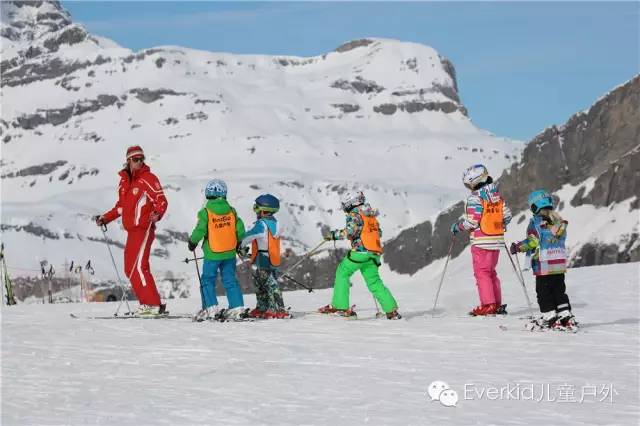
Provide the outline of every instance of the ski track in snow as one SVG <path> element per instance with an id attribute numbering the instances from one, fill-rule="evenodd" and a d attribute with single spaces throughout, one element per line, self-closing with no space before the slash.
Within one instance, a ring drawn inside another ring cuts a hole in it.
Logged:
<path id="1" fill-rule="evenodd" d="M 638 417 L 638 263 L 573 269 L 566 279 L 575 313 L 583 327 L 577 335 L 555 332 L 531 333 L 520 330 L 525 320 L 517 318 L 526 312 L 523 295 L 503 255 L 499 270 L 510 316 L 490 318 L 463 317 L 476 298 L 467 255 L 451 262 L 435 317 L 430 313 L 442 263 L 429 267 L 410 278 L 395 275 L 384 269 L 382 273 L 399 302 L 404 321 L 375 320 L 373 302 L 360 279 L 354 279 L 351 302 L 358 304 L 359 321 L 302 314 L 294 320 L 277 320 L 248 323 L 192 323 L 189 319 L 112 321 L 70 318 L 69 313 L 84 315 L 110 315 L 117 304 L 20 305 L 2 308 L 2 425 L 69 425 L 318 424 L 634 424 Z M 591 398 L 584 403 L 540 402 L 517 400 L 464 400 L 464 383 L 498 387 L 514 383 L 557 386 L 567 384 L 580 390 L 582 386 L 613 385 L 616 392 L 611 403 Z M 285 301 L 295 311 L 310 311 L 330 301 L 330 291 L 285 293 Z M 433 380 L 445 380 L 461 397 L 457 407 L 446 407 L 426 397 L 427 387 Z M 198 307 L 199 299 L 169 300 L 172 313 L 189 313 Z M 254 295 L 248 295 L 247 306 L 254 304 Z"/>

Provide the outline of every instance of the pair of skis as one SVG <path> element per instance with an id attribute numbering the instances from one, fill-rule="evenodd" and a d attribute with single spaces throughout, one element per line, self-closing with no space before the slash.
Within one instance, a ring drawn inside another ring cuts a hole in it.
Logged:
<path id="1" fill-rule="evenodd" d="M 193 315 L 189 315 L 185 314 L 181 315 L 161 314 L 155 315 L 149 315 L 123 314 L 107 316 L 96 315 L 94 316 L 89 315 L 85 316 L 73 313 L 70 313 L 71 318 L 78 319 L 100 320 L 123 319 L 139 319 L 143 320 L 162 319 L 188 319 L 194 322 L 248 322 L 265 321 L 269 319 L 249 317 L 234 319 L 219 316 L 201 321 L 196 321 Z M 287 319 L 291 319 L 295 317 L 291 315 Z"/>
<path id="2" fill-rule="evenodd" d="M 132 315 L 123 314 L 106 316 L 95 315 L 97 316 L 85 316 L 73 313 L 70 313 L 71 318 L 78 319 L 146 319 L 190 319 L 193 317 L 190 315 L 173 315 L 169 314 L 147 315 L 142 315 L 130 314 Z"/>
<path id="3" fill-rule="evenodd" d="M 573 334 L 578 333 L 580 328 L 578 323 L 576 322 L 569 326 L 551 326 L 541 325 L 538 319 L 534 318 L 529 322 L 524 324 L 519 330 L 532 333 L 543 332 L 562 332 L 569 333 Z M 497 326 L 501 330 L 506 331 L 510 328 L 503 324 L 501 324 Z"/>

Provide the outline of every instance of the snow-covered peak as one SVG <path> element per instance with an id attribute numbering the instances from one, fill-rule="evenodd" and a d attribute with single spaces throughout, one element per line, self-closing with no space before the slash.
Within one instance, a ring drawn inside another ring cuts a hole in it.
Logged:
<path id="1" fill-rule="evenodd" d="M 72 24 L 70 14 L 62 8 L 58 1 L 1 1 L 1 29 L 3 59 L 5 59 L 5 49 L 27 49 L 32 43 L 36 43 L 41 39 L 59 30 Z"/>
<path id="2" fill-rule="evenodd" d="M 11 65 L 16 66 L 47 53 L 56 53 L 64 57 L 65 50 L 81 50 L 86 55 L 87 50 L 94 50 L 104 48 L 120 48 L 115 42 L 101 37 L 92 37 L 83 26 L 73 22 L 69 13 L 60 5 L 59 1 L 2 1 L 0 5 L 2 18 L 1 41 L 1 51 L 4 71 Z"/>
<path id="3" fill-rule="evenodd" d="M 61 6 L 59 1 L 24 1 L 2 1 L 1 6 L 1 22 L 3 26 L 11 27 L 23 30 L 24 35 L 30 33 L 36 38 L 48 29 L 54 31 L 71 23 L 71 15 Z M 9 30 L 7 36 L 16 35 Z"/>

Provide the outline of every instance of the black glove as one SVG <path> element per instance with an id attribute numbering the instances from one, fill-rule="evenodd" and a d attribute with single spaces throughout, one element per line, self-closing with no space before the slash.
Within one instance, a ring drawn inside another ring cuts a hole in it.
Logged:
<path id="1" fill-rule="evenodd" d="M 93 219 L 95 222 L 97 226 L 102 226 L 106 224 L 106 223 L 102 216 L 98 215 L 97 215 L 93 217 Z"/>
<path id="2" fill-rule="evenodd" d="M 195 243 L 190 240 L 188 242 L 188 247 L 189 251 L 195 251 L 195 250 L 197 247 L 197 243 Z"/>
<path id="3" fill-rule="evenodd" d="M 325 241 L 334 241 L 339 239 L 336 234 L 338 232 L 334 231 L 329 231 L 324 237 Z"/>
<path id="4" fill-rule="evenodd" d="M 240 257 L 245 257 L 248 255 L 250 248 L 247 246 L 240 246 L 240 244 L 237 248 L 237 252 Z"/>
<path id="5" fill-rule="evenodd" d="M 514 241 L 510 246 L 510 250 L 509 250 L 511 254 L 515 254 L 519 251 L 518 248 L 517 244 Z"/>

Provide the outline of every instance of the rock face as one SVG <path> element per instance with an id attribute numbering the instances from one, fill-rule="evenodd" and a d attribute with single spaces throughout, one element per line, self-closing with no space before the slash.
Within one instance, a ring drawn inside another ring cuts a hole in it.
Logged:
<path id="1" fill-rule="evenodd" d="M 617 160 L 611 162 L 602 174 L 598 176 L 592 188 L 587 195 L 583 185 L 571 202 L 572 207 L 587 204 L 603 207 L 619 202 L 640 194 L 640 157 L 640 147 L 636 147 L 626 154 Z M 636 198 L 635 209 L 639 207 Z"/>
<path id="2" fill-rule="evenodd" d="M 59 1 L 3 1 L 2 8 L 2 27 L 0 34 L 9 44 L 8 48 L 3 48 L 3 70 L 13 61 L 13 67 L 26 59 L 31 59 L 46 53 L 57 52 L 61 45 L 71 45 L 83 42 L 89 38 L 88 32 L 81 26 L 73 23 L 68 12 L 62 8 Z"/>
<path id="3" fill-rule="evenodd" d="M 24 40 L 31 41 L 36 39 L 44 33 L 54 33 L 72 24 L 71 17 L 61 6 L 59 1 L 3 1 L 2 7 L 3 9 L 3 24 L 0 35 L 12 41 L 16 42 Z"/>
<path id="4" fill-rule="evenodd" d="M 437 259 L 448 255 L 450 247 L 452 257 L 459 255 L 469 242 L 468 236 L 463 234 L 452 240 L 450 230 L 450 224 L 463 214 L 463 203 L 458 203 L 438 216 L 433 226 L 429 220 L 414 227 L 404 230 L 395 238 L 385 244 L 385 253 L 384 258 L 392 270 L 405 274 L 413 274 Z"/>
<path id="5" fill-rule="evenodd" d="M 595 181 L 588 191 L 584 184 L 571 200 L 561 200 L 575 207 L 587 204 L 599 207 L 608 207 L 634 197 L 629 214 L 636 218 L 637 225 L 640 191 L 640 76 L 636 76 L 597 101 L 589 110 L 575 114 L 561 127 L 551 126 L 528 143 L 519 162 L 515 163 L 501 175 L 498 181 L 501 192 L 511 208 L 517 221 L 517 213 L 528 210 L 526 201 L 529 193 L 534 189 L 543 188 L 553 192 L 568 184 L 579 185 L 592 177 Z M 450 238 L 449 225 L 463 214 L 464 204 L 460 202 L 439 215 L 434 226 L 427 221 L 404 231 L 386 244 L 387 253 L 385 257 L 391 269 L 400 273 L 413 274 L 436 259 L 447 255 Z M 572 257 L 572 266 L 583 266 L 640 260 L 640 246 L 637 233 L 630 228 L 628 234 L 622 234 L 618 244 L 590 242 L 577 247 Z M 468 239 L 457 238 L 451 256 L 457 256 L 468 243 Z"/>
<path id="6" fill-rule="evenodd" d="M 614 90 L 596 102 L 588 111 L 578 113 L 571 117 L 564 126 L 548 128 L 532 140 L 524 150 L 521 162 L 514 165 L 500 177 L 500 185 L 503 195 L 516 210 L 526 209 L 526 198 L 531 191 L 541 187 L 551 191 L 556 191 L 566 184 L 578 185 L 590 177 L 595 177 L 602 183 L 586 195 L 602 199 L 604 204 L 596 204 L 606 206 L 638 194 L 638 181 L 637 150 L 640 143 L 640 75 Z M 608 184 L 615 173 L 616 169 L 630 177 L 635 173 L 636 178 L 623 181 L 622 176 L 617 177 L 621 187 L 615 187 Z M 603 193 L 595 194 L 602 189 Z"/>

